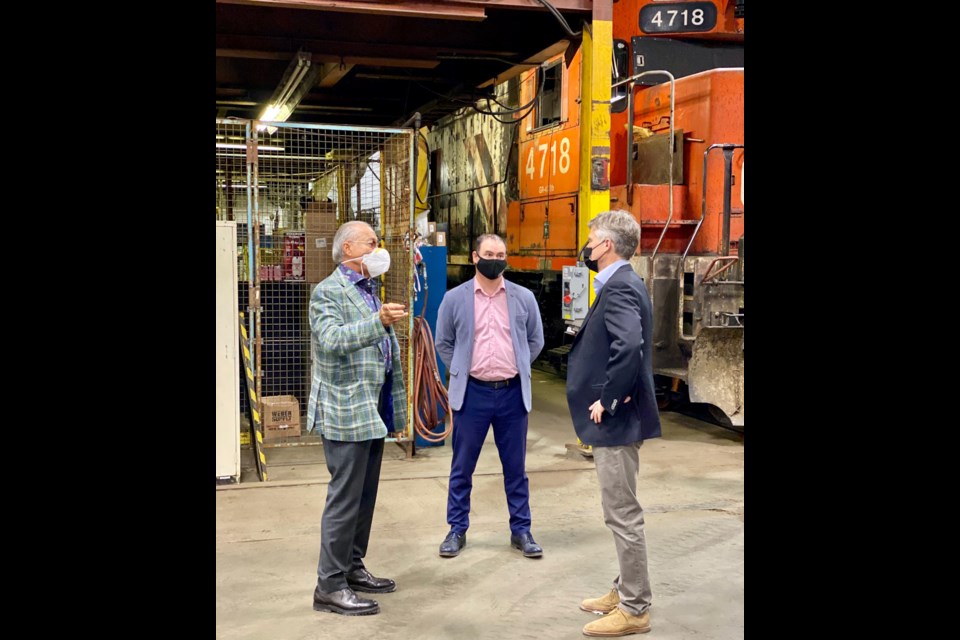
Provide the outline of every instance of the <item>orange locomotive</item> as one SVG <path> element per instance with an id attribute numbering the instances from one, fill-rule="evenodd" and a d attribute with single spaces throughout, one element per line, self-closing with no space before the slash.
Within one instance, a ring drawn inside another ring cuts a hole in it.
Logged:
<path id="1" fill-rule="evenodd" d="M 611 105 L 609 166 L 592 168 L 603 180 L 608 174 L 611 208 L 629 210 L 642 226 L 641 244 L 633 263 L 650 290 L 655 312 L 654 367 L 667 402 L 684 382 L 692 402 L 707 402 L 715 416 L 737 427 L 743 427 L 744 222 L 743 213 L 743 0 L 680 1 L 620 0 L 613 5 L 613 84 Z M 541 273 L 545 284 L 562 273 L 563 318 L 571 325 L 581 319 L 586 306 L 572 301 L 571 288 L 582 287 L 589 277 L 576 260 L 581 246 L 578 195 L 580 168 L 580 50 L 575 48 L 521 77 L 521 105 L 535 99 L 536 106 L 520 125 L 518 164 L 519 199 L 508 203 L 506 234 L 512 270 Z"/>

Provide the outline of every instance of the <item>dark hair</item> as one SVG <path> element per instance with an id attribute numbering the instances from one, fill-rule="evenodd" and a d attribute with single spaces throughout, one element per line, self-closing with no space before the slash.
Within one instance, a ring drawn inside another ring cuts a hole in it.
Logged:
<path id="1" fill-rule="evenodd" d="M 474 250 L 479 254 L 482 243 L 487 240 L 495 240 L 503 244 L 506 249 L 506 243 L 504 239 L 500 236 L 496 234 L 486 233 L 479 236 L 475 241 L 474 246 Z"/>

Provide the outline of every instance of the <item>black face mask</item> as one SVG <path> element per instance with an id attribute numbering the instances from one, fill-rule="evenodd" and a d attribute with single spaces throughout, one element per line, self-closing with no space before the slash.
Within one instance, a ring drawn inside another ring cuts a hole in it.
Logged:
<path id="1" fill-rule="evenodd" d="M 507 261 L 505 260 L 480 258 L 476 266 L 478 271 L 487 278 L 493 280 L 497 279 L 507 267 Z"/>
<path id="2" fill-rule="evenodd" d="M 598 261 L 591 259 L 592 249 L 585 243 L 582 248 L 580 254 L 580 259 L 590 271 L 597 272 L 599 271 L 599 266 Z"/>

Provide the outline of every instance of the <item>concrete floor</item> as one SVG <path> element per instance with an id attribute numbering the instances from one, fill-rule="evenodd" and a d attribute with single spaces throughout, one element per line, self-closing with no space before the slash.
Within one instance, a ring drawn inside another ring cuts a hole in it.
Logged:
<path id="1" fill-rule="evenodd" d="M 381 603 L 380 615 L 351 617 L 312 611 L 311 594 L 316 581 L 320 520 L 329 478 L 319 446 L 266 450 L 271 481 L 259 484 L 247 470 L 240 485 L 218 487 L 216 495 L 217 638 L 271 640 L 363 638 L 435 640 L 488 639 L 494 640 L 583 638 L 581 627 L 597 617 L 578 609 L 581 599 L 607 593 L 618 570 L 612 535 L 603 523 L 594 463 L 564 447 L 575 439 L 566 404 L 563 379 L 534 371 L 534 411 L 530 414 L 527 465 L 531 493 L 532 533 L 545 550 L 542 559 L 527 559 L 509 545 L 508 517 L 497 452 L 490 432 L 475 473 L 471 518 L 466 547 L 457 558 L 439 558 L 437 550 L 449 528 L 444 518 L 451 446 L 421 448 L 412 460 L 395 444 L 386 444 L 377 508 L 366 565 L 375 575 L 394 578 L 399 586 L 393 594 L 367 594 Z M 743 638 L 743 443 L 739 435 L 686 416 L 668 412 L 662 415 L 664 437 L 643 444 L 638 492 L 646 514 L 646 531 L 653 596 L 651 637 L 666 639 L 730 640 Z"/>

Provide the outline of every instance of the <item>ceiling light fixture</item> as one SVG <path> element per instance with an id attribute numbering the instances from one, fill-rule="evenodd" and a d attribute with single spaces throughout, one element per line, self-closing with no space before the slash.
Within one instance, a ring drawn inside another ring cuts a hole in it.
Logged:
<path id="1" fill-rule="evenodd" d="M 245 184 L 239 183 L 233 183 L 229 186 L 233 189 L 245 189 L 249 187 Z M 222 181 L 217 181 L 217 188 L 222 189 L 226 189 L 226 183 Z M 257 189 L 266 189 L 269 187 L 266 185 L 257 185 Z M 250 185 L 251 188 L 254 185 Z"/>
<path id="2" fill-rule="evenodd" d="M 231 149 L 246 149 L 246 144 L 228 143 L 216 143 L 216 148 Z M 258 150 L 263 151 L 285 151 L 285 148 L 281 146 L 258 144 Z"/>
<path id="3" fill-rule="evenodd" d="M 300 50 L 291 62 L 267 106 L 261 114 L 259 120 L 269 122 L 283 122 L 287 120 L 302 99 L 315 84 L 321 67 L 312 63 L 312 54 Z M 267 130 L 270 136 L 276 131 L 276 127 L 269 127 L 264 124 L 259 124 L 256 130 L 261 131 Z"/>

